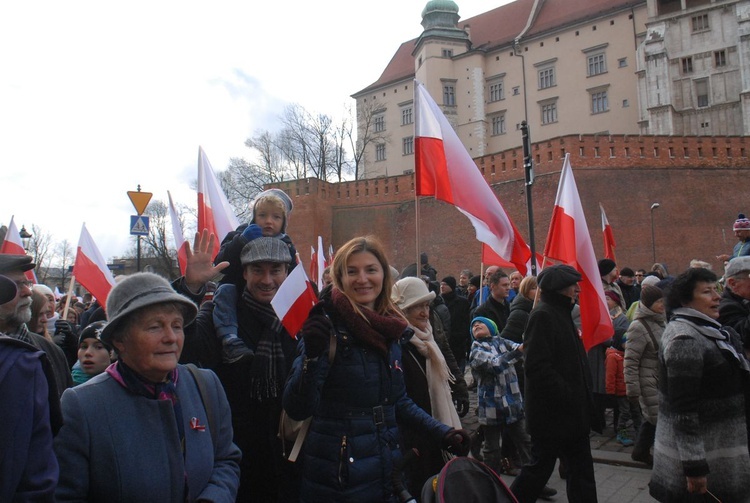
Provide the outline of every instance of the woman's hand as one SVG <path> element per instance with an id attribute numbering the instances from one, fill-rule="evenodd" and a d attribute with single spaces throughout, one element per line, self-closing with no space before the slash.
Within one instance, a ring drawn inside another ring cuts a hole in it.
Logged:
<path id="1" fill-rule="evenodd" d="M 204 285 L 229 265 L 229 262 L 222 262 L 214 266 L 212 262 L 213 260 L 213 254 L 216 244 L 216 237 L 213 233 L 209 235 L 207 228 L 201 233 L 196 231 L 193 249 L 187 244 L 186 249 L 187 261 L 185 275 L 185 285 L 193 292 L 199 292 Z"/>
<path id="2" fill-rule="evenodd" d="M 301 331 L 305 346 L 305 353 L 308 358 L 316 358 L 322 355 L 328 347 L 330 343 L 331 332 L 333 328 L 331 321 L 324 314 L 311 314 L 304 323 Z"/>
<path id="3" fill-rule="evenodd" d="M 693 493 L 704 494 L 707 492 L 707 476 L 702 476 L 700 477 L 686 477 L 687 481 L 687 488 L 689 493 Z"/>

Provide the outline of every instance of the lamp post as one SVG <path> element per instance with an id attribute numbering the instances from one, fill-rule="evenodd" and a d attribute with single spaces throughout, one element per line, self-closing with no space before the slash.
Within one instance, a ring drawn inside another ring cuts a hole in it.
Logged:
<path id="1" fill-rule="evenodd" d="M 656 263 L 656 250 L 655 243 L 654 220 L 654 210 L 660 207 L 660 205 L 658 202 L 654 202 L 650 208 L 651 227 L 652 243 L 652 248 L 653 262 L 651 263 Z"/>
<path id="2" fill-rule="evenodd" d="M 24 249 L 24 250 L 28 251 L 29 247 L 29 242 L 33 235 L 26 230 L 24 225 L 23 224 L 19 233 Z"/>

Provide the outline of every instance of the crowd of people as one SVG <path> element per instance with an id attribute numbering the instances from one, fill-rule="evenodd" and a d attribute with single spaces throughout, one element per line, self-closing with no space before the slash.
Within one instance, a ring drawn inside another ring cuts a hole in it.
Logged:
<path id="1" fill-rule="evenodd" d="M 393 480 L 398 478 L 418 501 L 422 490 L 452 457 L 468 455 L 513 478 L 510 490 L 521 503 L 553 498 L 557 492 L 547 484 L 558 462 L 570 502 L 598 501 L 589 434 L 608 428 L 606 409 L 612 409 L 617 442 L 632 447 L 632 459 L 652 469 L 650 494 L 659 501 L 683 501 L 702 494 L 727 502 L 750 501 L 750 362 L 750 225 L 742 214 L 732 227 L 739 242 L 731 254 L 716 256 L 726 262 L 721 279 L 701 260 L 672 277 L 663 263 L 637 271 L 606 258 L 598 261 L 601 285 L 613 325 L 612 337 L 586 350 L 581 337 L 579 294 L 582 275 L 569 265 L 546 266 L 536 278 L 490 265 L 476 276 L 467 268 L 441 278 L 426 254 L 400 271 L 391 265 L 383 245 L 373 236 L 355 237 L 340 247 L 327 270 L 315 304 L 298 334 L 290 334 L 271 303 L 298 260 L 292 239 L 285 231 L 294 204 L 282 190 L 272 188 L 255 197 L 250 221 L 221 240 L 205 231 L 196 235 L 184 276 L 171 283 L 149 272 L 120 277 L 103 306 L 89 297 L 56 299 L 51 288 L 28 281 L 26 273 L 35 267 L 30 256 L 0 254 L 0 403 L 8 413 L 0 437 L 0 501 L 191 501 L 242 502 L 401 501 Z M 478 416 L 479 430 L 467 432 L 460 421 L 469 414 Z M 290 437 L 280 433 L 280 424 L 300 426 Z M 206 295 L 216 277 L 222 278 L 213 296 Z M 470 410 L 470 393 L 476 393 L 477 409 Z M 421 454 L 404 466 L 405 453 Z"/>

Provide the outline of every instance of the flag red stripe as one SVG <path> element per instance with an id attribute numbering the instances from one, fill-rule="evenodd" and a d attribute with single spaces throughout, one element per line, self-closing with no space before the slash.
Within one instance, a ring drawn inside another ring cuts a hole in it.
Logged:
<path id="1" fill-rule="evenodd" d="M 614 237 L 611 226 L 608 225 L 604 228 L 603 233 L 604 247 L 605 257 L 612 260 L 616 262 L 615 253 L 615 242 Z"/>
<path id="2" fill-rule="evenodd" d="M 84 254 L 81 247 L 78 247 L 75 264 L 73 270 L 76 281 L 86 288 L 99 302 L 103 307 L 106 306 L 106 300 L 112 286 L 97 264 Z"/>
<path id="3" fill-rule="evenodd" d="M 178 262 L 181 274 L 184 276 L 186 270 L 187 260 L 187 245 L 189 244 L 185 240 L 177 251 Z"/>
<path id="4" fill-rule="evenodd" d="M 426 196 L 432 195 L 439 199 L 451 204 L 454 204 L 443 141 L 439 139 L 428 137 L 415 137 L 415 146 L 416 188 L 417 195 Z"/>
<path id="5" fill-rule="evenodd" d="M 282 319 L 282 324 L 290 335 L 295 338 L 308 316 L 311 309 L 315 304 L 317 299 L 310 283 L 306 281 L 306 289 L 300 296 L 296 298 Z"/>

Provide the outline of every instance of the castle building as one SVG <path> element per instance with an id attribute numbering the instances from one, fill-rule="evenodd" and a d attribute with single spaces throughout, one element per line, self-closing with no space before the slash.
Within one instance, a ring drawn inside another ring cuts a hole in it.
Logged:
<path id="1" fill-rule="evenodd" d="M 413 80 L 422 82 L 448 118 L 472 157 L 477 158 L 520 146 L 520 123 L 527 120 L 534 143 L 573 134 L 746 135 L 750 128 L 750 0 L 519 0 L 462 21 L 457 4 L 451 0 L 430 0 L 422 12 L 422 34 L 400 46 L 378 80 L 352 96 L 356 101 L 360 137 L 371 135 L 358 175 L 359 179 L 407 174 L 414 168 Z"/>

